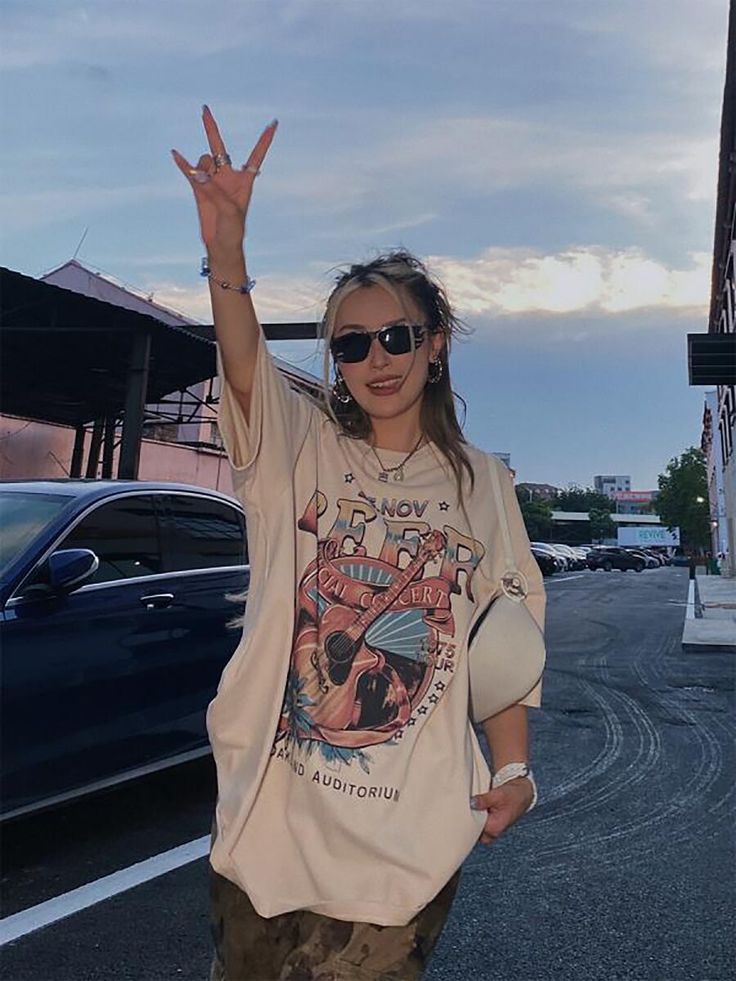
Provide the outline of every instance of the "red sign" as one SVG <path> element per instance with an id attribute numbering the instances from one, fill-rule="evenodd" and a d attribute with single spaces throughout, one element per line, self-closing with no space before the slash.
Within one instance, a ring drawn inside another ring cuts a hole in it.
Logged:
<path id="1" fill-rule="evenodd" d="M 622 502 L 638 502 L 643 503 L 652 501 L 658 492 L 654 491 L 615 491 L 611 496 L 616 500 Z"/>

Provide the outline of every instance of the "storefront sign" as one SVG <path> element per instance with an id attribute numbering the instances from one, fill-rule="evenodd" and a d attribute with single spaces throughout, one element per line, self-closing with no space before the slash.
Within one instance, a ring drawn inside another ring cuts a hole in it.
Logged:
<path id="1" fill-rule="evenodd" d="M 679 546 L 680 542 L 680 528 L 675 528 L 671 531 L 665 527 L 657 526 L 653 527 L 618 527 L 617 532 L 617 545 Z"/>

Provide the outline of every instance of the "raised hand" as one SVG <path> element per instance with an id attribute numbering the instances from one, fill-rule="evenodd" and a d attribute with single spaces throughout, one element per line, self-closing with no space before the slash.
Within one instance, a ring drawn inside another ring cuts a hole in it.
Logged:
<path id="1" fill-rule="evenodd" d="M 209 255 L 216 258 L 225 257 L 242 248 L 247 213 L 251 199 L 254 181 L 259 172 L 275 134 L 278 123 L 275 119 L 265 128 L 242 168 L 237 169 L 233 167 L 217 124 L 209 108 L 204 105 L 202 116 L 210 152 L 201 156 L 195 168 L 175 148 L 171 151 L 174 161 L 191 185 L 197 206 L 202 239 Z"/>

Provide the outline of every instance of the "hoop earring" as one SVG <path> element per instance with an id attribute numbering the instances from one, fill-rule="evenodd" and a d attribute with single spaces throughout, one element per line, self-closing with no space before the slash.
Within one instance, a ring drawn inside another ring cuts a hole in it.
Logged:
<path id="1" fill-rule="evenodd" d="M 443 375 L 443 366 L 441 360 L 438 358 L 437 360 L 429 363 L 427 380 L 428 384 L 437 384 Z"/>
<path id="2" fill-rule="evenodd" d="M 352 397 L 341 374 L 336 371 L 336 377 L 332 389 L 332 393 L 336 400 L 343 404 L 347 404 L 352 401 Z"/>

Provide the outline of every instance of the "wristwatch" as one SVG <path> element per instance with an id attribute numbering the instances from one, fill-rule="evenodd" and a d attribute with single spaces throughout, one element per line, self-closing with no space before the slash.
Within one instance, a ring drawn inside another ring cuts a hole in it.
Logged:
<path id="1" fill-rule="evenodd" d="M 493 789 L 519 777 L 525 777 L 530 781 L 533 791 L 533 798 L 531 803 L 527 809 L 529 811 L 534 808 L 538 800 L 538 796 L 537 787 L 530 766 L 524 762 L 513 762 L 505 765 L 493 774 L 491 787 Z"/>

